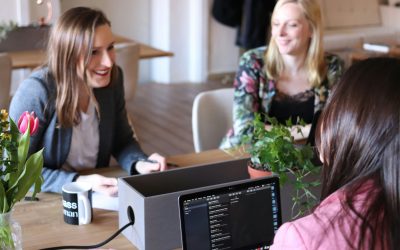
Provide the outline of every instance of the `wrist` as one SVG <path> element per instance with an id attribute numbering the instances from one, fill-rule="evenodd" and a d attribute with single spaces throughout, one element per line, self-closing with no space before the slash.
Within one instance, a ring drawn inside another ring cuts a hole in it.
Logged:
<path id="1" fill-rule="evenodd" d="M 136 175 L 140 173 L 137 171 L 137 164 L 139 161 L 139 160 L 137 161 L 132 163 L 132 165 L 130 171 L 130 175 Z"/>

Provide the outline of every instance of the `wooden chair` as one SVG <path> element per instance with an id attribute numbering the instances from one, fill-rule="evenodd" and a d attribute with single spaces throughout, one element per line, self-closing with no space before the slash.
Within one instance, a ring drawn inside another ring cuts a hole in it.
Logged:
<path id="1" fill-rule="evenodd" d="M 12 70 L 12 65 L 10 56 L 6 53 L 0 53 L 0 109 L 8 109 L 10 100 L 11 76 Z"/>
<path id="2" fill-rule="evenodd" d="M 120 44 L 115 44 L 116 58 L 116 64 L 121 67 L 124 75 L 124 82 L 125 100 L 128 101 L 132 100 L 135 94 L 138 79 L 139 61 L 139 45 L 134 43 L 122 43 Z"/>

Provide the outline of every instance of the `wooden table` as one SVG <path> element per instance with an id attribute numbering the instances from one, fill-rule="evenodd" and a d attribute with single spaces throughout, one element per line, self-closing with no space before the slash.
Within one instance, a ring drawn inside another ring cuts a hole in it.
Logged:
<path id="1" fill-rule="evenodd" d="M 97 244 L 106 239 L 118 230 L 118 212 L 99 209 L 93 209 L 93 220 L 91 224 L 78 226 L 66 224 L 63 220 L 61 195 L 57 194 L 41 193 L 37 197 L 41 200 L 37 202 L 29 202 L 25 201 L 17 203 L 14 210 L 13 217 L 22 226 L 23 245 L 23 249 L 36 249 L 65 245 L 90 245 Z M 228 154 L 220 150 L 212 150 L 199 153 L 194 153 L 183 155 L 168 157 L 167 161 L 175 163 L 182 167 L 200 164 L 231 160 L 235 158 L 241 158 L 245 155 L 238 154 L 236 155 Z M 122 234 L 103 247 L 105 248 L 124 249 L 136 249 Z M 123 170 L 114 168 L 105 168 L 98 171 L 107 176 L 123 176 L 127 174 Z"/>
<path id="2" fill-rule="evenodd" d="M 12 68 L 15 69 L 28 68 L 32 69 L 42 65 L 46 58 L 46 52 L 43 50 L 31 50 L 29 51 L 18 51 L 8 52 L 11 58 L 12 62 Z M 150 46 L 127 38 L 120 36 L 115 36 L 115 43 L 125 43 L 129 42 L 136 43 L 140 45 L 139 54 L 140 59 L 146 59 L 158 57 L 166 57 L 173 56 L 173 52 L 164 51 Z"/>
<path id="3" fill-rule="evenodd" d="M 400 58 L 400 47 L 398 46 L 391 46 L 388 53 L 365 50 L 361 48 L 357 48 L 353 50 L 350 54 L 350 63 L 353 64 L 362 60 L 373 57 L 393 57 Z"/>

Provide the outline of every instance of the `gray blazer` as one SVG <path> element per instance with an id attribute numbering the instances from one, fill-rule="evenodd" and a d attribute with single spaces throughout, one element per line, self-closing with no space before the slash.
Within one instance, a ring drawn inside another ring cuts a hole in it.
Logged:
<path id="1" fill-rule="evenodd" d="M 27 79 L 22 82 L 15 94 L 10 105 L 10 117 L 17 122 L 20 115 L 25 111 L 34 111 L 39 119 L 40 123 L 38 132 L 31 137 L 29 153 L 33 153 L 44 147 L 44 165 L 42 173 L 44 180 L 42 187 L 42 192 L 61 192 L 61 188 L 64 183 L 72 182 L 76 178 L 78 174 L 74 172 L 68 172 L 61 169 L 61 166 L 65 163 L 70 150 L 72 134 L 72 128 L 63 128 L 57 127 L 57 117 L 55 109 L 56 87 L 54 79 L 48 72 L 46 67 L 35 72 Z M 134 136 L 132 129 L 128 123 L 127 114 L 125 106 L 122 71 L 119 69 L 118 80 L 114 83 L 104 88 L 98 88 L 93 90 L 98 103 L 100 112 L 99 125 L 99 148 L 96 168 L 105 167 L 109 166 L 110 158 L 112 154 L 119 163 L 129 174 L 138 174 L 134 166 L 139 158 L 147 157 L 140 147 Z"/>

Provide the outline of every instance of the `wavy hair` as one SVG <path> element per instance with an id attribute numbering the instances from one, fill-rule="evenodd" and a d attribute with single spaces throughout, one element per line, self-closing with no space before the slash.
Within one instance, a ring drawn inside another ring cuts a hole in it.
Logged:
<path id="1" fill-rule="evenodd" d="M 322 200 L 342 187 L 346 198 L 342 201 L 343 213 L 338 217 L 344 218 L 349 214 L 355 214 L 361 222 L 358 230 L 353 230 L 352 234 L 347 236 L 347 242 L 353 249 L 374 249 L 378 246 L 382 249 L 397 249 L 400 244 L 400 132 L 400 60 L 392 58 L 373 58 L 361 62 L 353 66 L 345 73 L 333 92 L 321 116 L 318 126 L 316 137 L 316 142 L 324 163 L 322 178 Z M 355 209 L 354 199 L 366 181 L 372 181 L 374 190 L 369 193 L 361 211 Z M 358 242 L 353 241 L 359 236 Z"/>
<path id="2" fill-rule="evenodd" d="M 323 35 L 322 30 L 322 20 L 320 7 L 317 0 L 279 0 L 276 4 L 272 16 L 272 20 L 277 10 L 287 3 L 296 3 L 301 9 L 309 25 L 312 35 L 305 60 L 305 64 L 308 70 L 308 80 L 312 86 L 316 87 L 320 85 L 326 73 L 326 64 L 324 58 L 324 52 L 322 40 Z M 277 45 L 273 37 L 271 37 L 265 57 L 265 69 L 269 78 L 269 79 L 278 80 L 285 68 L 284 62 Z"/>
<path id="3" fill-rule="evenodd" d="M 85 7 L 77 7 L 68 10 L 58 19 L 51 31 L 48 46 L 48 52 L 47 65 L 51 76 L 54 77 L 57 86 L 56 109 L 59 126 L 66 127 L 72 127 L 80 122 L 80 117 L 78 104 L 80 84 L 84 84 L 85 89 L 93 97 L 93 93 L 86 80 L 86 74 L 78 74 L 78 65 L 82 57 L 84 64 L 84 72 L 86 72 L 87 65 L 90 60 L 95 30 L 98 26 L 105 25 L 111 25 L 110 22 L 101 11 Z M 116 69 L 114 66 L 111 75 L 115 76 Z"/>

